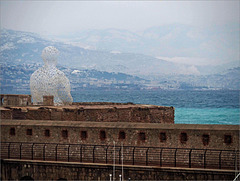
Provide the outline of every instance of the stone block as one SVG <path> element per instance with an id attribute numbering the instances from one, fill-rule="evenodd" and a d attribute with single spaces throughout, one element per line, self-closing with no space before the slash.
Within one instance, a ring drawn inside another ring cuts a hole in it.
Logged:
<path id="1" fill-rule="evenodd" d="M 51 120 L 51 111 L 49 109 L 42 107 L 43 108 L 39 107 L 41 108 L 34 110 L 28 110 L 28 112 L 26 114 L 26 119 L 33 120 Z"/>
<path id="2" fill-rule="evenodd" d="M 43 96 L 43 105 L 46 106 L 53 106 L 54 104 L 54 96 Z"/>
<path id="3" fill-rule="evenodd" d="M 12 119 L 12 110 L 8 109 L 4 109 L 6 110 L 2 110 L 0 111 L 1 119 Z"/>
<path id="4" fill-rule="evenodd" d="M 62 118 L 63 110 L 55 109 L 51 109 L 51 120 L 62 120 Z"/>
<path id="5" fill-rule="evenodd" d="M 72 121 L 76 121 L 77 119 L 77 110 L 75 109 L 70 109 L 64 108 L 62 112 L 62 120 L 67 121 L 67 120 Z"/>

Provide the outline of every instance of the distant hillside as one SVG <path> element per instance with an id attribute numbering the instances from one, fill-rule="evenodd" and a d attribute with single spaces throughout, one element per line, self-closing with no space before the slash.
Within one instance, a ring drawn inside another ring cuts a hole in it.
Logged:
<path id="1" fill-rule="evenodd" d="M 155 84 L 165 89 L 181 89 L 185 90 L 188 89 L 189 90 L 198 89 L 196 90 L 221 89 L 240 90 L 240 67 L 236 67 L 238 68 L 228 69 L 228 70 L 224 72 L 219 74 L 205 75 L 173 75 L 171 76 L 167 75 L 163 76 L 160 78 L 155 79 Z"/>
<path id="2" fill-rule="evenodd" d="M 98 71 L 93 69 L 89 70 L 75 69 L 58 66 L 59 69 L 64 72 L 69 79 L 71 83 L 71 87 L 72 91 L 84 89 L 102 89 L 106 90 L 111 89 L 137 90 L 144 89 L 155 89 L 174 90 L 178 89 L 185 90 L 200 90 L 217 89 L 221 89 L 240 90 L 240 67 L 229 70 L 222 74 L 218 74 L 202 76 L 181 75 L 169 76 L 170 75 L 163 76 L 152 81 L 148 80 L 122 73 L 107 72 L 103 71 Z M 36 64 L 25 64 L 25 63 L 20 66 L 17 64 L 12 64 L 2 63 L 1 66 L 0 80 L 0 84 L 1 92 L 6 93 L 13 90 L 18 91 L 29 91 L 29 83 L 31 74 L 42 65 Z"/>
<path id="3" fill-rule="evenodd" d="M 202 28 L 184 24 L 169 24 L 155 27 L 150 27 L 140 32 L 134 32 L 122 29 L 95 29 L 85 30 L 73 33 L 69 33 L 64 35 L 53 36 L 53 38 L 60 39 L 70 44 L 89 49 L 106 51 L 111 52 L 134 53 L 147 55 L 153 57 L 167 57 L 162 60 L 170 60 L 172 59 L 189 64 L 193 64 L 200 74 L 207 74 L 218 73 L 225 70 L 239 65 L 239 56 L 233 52 L 239 52 L 239 46 L 240 42 L 239 33 L 239 27 L 237 24 L 219 25 L 213 25 L 209 27 Z M 186 65 L 180 64 L 176 66 L 183 66 L 182 70 L 189 70 Z M 213 63 L 217 61 L 225 65 L 217 66 Z M 183 73 L 185 72 L 178 69 L 173 71 L 175 73 Z M 196 66 L 199 65 L 204 65 L 206 64 L 210 64 L 207 66 Z M 162 68 L 158 70 L 162 72 Z M 192 74 L 195 72 L 188 72 Z M 153 60 L 152 63 L 157 60 Z M 153 73 L 157 73 L 154 70 Z"/>
<path id="4" fill-rule="evenodd" d="M 144 88 L 149 81 L 143 79 L 138 77 L 129 75 L 122 73 L 113 73 L 101 71 L 93 70 L 82 70 L 74 69 L 58 66 L 59 69 L 64 72 L 69 79 L 71 84 L 72 91 L 76 90 L 85 89 L 139 89 Z M 29 85 L 30 81 L 30 75 L 41 66 L 37 64 L 22 64 L 21 66 L 12 64 L 11 65 L 4 63 L 1 66 L 0 82 L 1 84 L 1 91 L 6 93 L 8 91 L 14 90 L 18 91 L 19 90 L 29 91 L 30 87 Z"/>
<path id="5" fill-rule="evenodd" d="M 95 69 L 100 71 L 115 72 L 119 72 L 134 75 L 141 76 L 171 74 L 176 74 L 183 73 L 192 74 L 199 73 L 197 69 L 192 69 L 192 66 L 174 63 L 166 61 L 149 56 L 141 54 L 131 53 L 123 53 L 115 51 L 111 51 L 111 52 L 95 50 L 90 50 L 67 44 L 60 42 L 47 40 L 43 38 L 36 34 L 25 32 L 9 30 L 3 29 L 5 30 L 1 30 L 0 55 L 2 62 L 10 63 L 14 62 L 25 63 L 37 63 L 42 64 L 41 56 L 41 52 L 44 47 L 52 45 L 56 47 L 60 50 L 61 54 L 59 58 L 59 65 L 65 66 L 73 68 L 84 69 Z"/>
<path id="6" fill-rule="evenodd" d="M 73 90 L 97 88 L 104 89 L 180 89 L 240 89 L 240 67 L 229 69 L 219 69 L 214 73 L 211 67 L 207 70 L 207 68 L 173 63 L 148 56 L 140 54 L 130 53 L 123 53 L 115 51 L 110 52 L 85 49 L 60 42 L 47 40 L 36 34 L 25 32 L 6 30 L 1 30 L 0 52 L 1 66 L 1 90 L 20 89 L 25 89 L 29 90 L 29 83 L 30 75 L 39 67 L 43 65 L 41 54 L 43 48 L 51 45 L 56 47 L 60 50 L 61 54 L 59 61 L 58 67 L 67 75 L 71 82 Z"/>
<path id="7" fill-rule="evenodd" d="M 173 57 L 200 57 L 208 55 L 212 57 L 219 55 L 226 56 L 226 51 L 219 52 L 219 48 L 226 50 L 229 48 L 234 49 L 238 48 L 239 40 L 239 28 L 237 24 L 233 25 L 228 25 L 232 27 L 226 30 L 226 26 L 217 25 L 207 28 L 201 28 L 190 25 L 178 24 L 173 24 L 163 25 L 154 27 L 150 27 L 140 32 L 132 32 L 128 30 L 120 29 L 95 29 L 85 30 L 74 33 L 69 33 L 64 35 L 52 36 L 69 42 L 70 42 L 76 45 L 90 49 L 109 51 L 116 51 L 148 55 L 154 57 L 164 56 Z M 219 44 L 218 37 L 223 37 L 221 38 L 227 42 Z M 206 42 L 210 46 L 203 46 Z M 218 48 L 214 47 L 218 44 Z"/>

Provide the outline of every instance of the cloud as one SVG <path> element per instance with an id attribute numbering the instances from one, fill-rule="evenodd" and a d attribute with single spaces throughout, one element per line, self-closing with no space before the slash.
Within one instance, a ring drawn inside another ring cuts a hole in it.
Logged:
<path id="1" fill-rule="evenodd" d="M 200 73 L 198 69 L 193 65 L 191 66 L 180 66 L 179 68 L 179 72 L 180 74 L 189 75 L 200 75 Z"/>
<path id="2" fill-rule="evenodd" d="M 204 58 L 194 57 L 163 57 L 157 56 L 159 57 L 155 57 L 162 60 L 166 60 L 167 61 L 181 64 L 192 65 L 214 65 L 219 64 L 220 60 Z M 221 63 L 225 63 L 227 62 L 223 62 Z M 192 70 L 194 70 L 193 67 Z"/>

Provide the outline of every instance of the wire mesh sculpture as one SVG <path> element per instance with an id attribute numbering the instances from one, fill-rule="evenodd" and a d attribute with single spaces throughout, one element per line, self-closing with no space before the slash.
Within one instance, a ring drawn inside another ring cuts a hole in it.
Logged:
<path id="1" fill-rule="evenodd" d="M 30 81 L 30 86 L 33 104 L 41 104 L 43 101 L 43 96 L 50 96 L 50 95 L 54 96 L 54 104 L 59 105 L 63 104 L 65 105 L 73 103 L 73 99 L 70 92 L 70 84 L 69 80 L 62 71 L 61 71 L 56 67 L 57 63 L 57 59 L 59 55 L 59 51 L 54 47 L 52 46 L 48 46 L 43 49 L 42 54 L 42 58 L 44 62 L 44 66 L 35 71 L 31 76 Z"/>

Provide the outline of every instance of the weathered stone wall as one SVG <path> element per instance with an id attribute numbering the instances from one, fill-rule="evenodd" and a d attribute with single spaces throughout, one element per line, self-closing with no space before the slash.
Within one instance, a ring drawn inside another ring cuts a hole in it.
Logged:
<path id="1" fill-rule="evenodd" d="M 13 94 L 0 94 L 1 102 L 0 100 L 0 105 L 3 106 L 27 106 L 32 104 L 31 101 L 31 95 L 21 95 L 15 94 L 17 95 Z"/>
<path id="2" fill-rule="evenodd" d="M 107 144 L 113 144 L 113 140 L 119 144 L 123 142 L 124 145 L 134 146 L 155 147 L 186 148 L 213 149 L 232 149 L 230 150 L 239 149 L 239 126 L 233 125 L 207 125 L 173 124 L 142 123 L 106 122 L 104 123 L 98 122 L 56 121 L 25 120 L 2 120 L 1 125 L 1 141 L 14 142 L 12 141 L 21 142 L 54 143 L 68 143 L 94 144 L 98 145 Z M 26 129 L 32 129 L 32 135 L 26 135 Z M 63 130 L 67 130 L 68 134 L 65 139 L 62 134 Z M 100 131 L 105 131 L 105 138 L 101 139 Z M 10 129 L 15 128 L 15 135 L 10 135 Z M 86 138 L 81 138 L 81 132 L 86 131 Z M 120 137 L 120 132 L 124 132 L 125 137 L 124 139 Z M 49 130 L 50 137 L 45 135 L 45 130 Z M 145 139 L 141 139 L 141 134 L 144 135 Z M 186 137 L 185 141 L 182 137 L 182 134 Z M 206 141 L 206 135 L 210 138 Z M 166 135 L 163 140 L 162 134 Z"/>
<path id="3" fill-rule="evenodd" d="M 124 103 L 110 102 L 73 102 L 72 105 L 82 106 L 83 105 L 134 105 L 134 103 L 130 102 Z"/>
<path id="4" fill-rule="evenodd" d="M 108 155 L 107 160 L 111 162 L 113 150 L 113 141 L 115 141 L 117 146 L 124 145 L 124 163 L 133 164 L 133 148 L 134 152 L 135 164 L 146 164 L 146 156 L 148 151 L 148 165 L 155 165 L 187 167 L 190 165 L 193 167 L 208 168 L 215 168 L 234 169 L 235 165 L 239 163 L 239 132 L 238 127 L 231 125 L 189 125 L 146 123 L 117 123 L 107 122 L 103 123 L 97 122 L 55 121 L 28 120 L 2 120 L 1 125 L 1 152 L 2 158 L 15 158 L 45 160 L 77 161 L 90 162 L 105 163 L 106 159 L 106 152 Z M 209 135 L 209 141 L 207 145 L 203 140 L 203 135 Z M 117 161 L 121 154 L 118 147 L 116 153 Z M 181 138 L 182 133 L 186 134 L 187 138 L 184 142 Z M 227 143 L 225 136 L 231 136 L 231 142 Z M 161 133 L 165 133 L 165 140 L 161 140 Z M 22 142 L 9 144 L 3 142 Z M 112 145 L 106 151 L 106 145 Z M 125 133 L 122 138 L 120 133 Z M 102 145 L 94 148 L 94 145 Z M 102 137 L 102 131 L 104 136 Z M 139 135 L 144 134 L 144 136 Z"/>
<path id="5" fill-rule="evenodd" d="M 110 180 L 109 174 L 113 174 L 113 169 L 112 165 L 100 164 L 90 164 L 70 163 L 64 162 L 60 163 L 52 162 L 30 161 L 6 160 L 1 160 L 1 180 L 19 180 L 26 176 L 35 180 L 55 180 L 59 179 L 74 180 Z M 124 166 L 124 179 L 127 180 L 130 178 L 132 180 L 234 180 L 236 173 L 233 171 L 222 170 L 200 169 L 174 168 L 144 167 L 130 166 Z M 116 180 L 119 180 L 119 175 L 122 174 L 121 166 L 116 166 Z"/>
<path id="6" fill-rule="evenodd" d="M 108 106 L 106 107 L 103 105 L 94 106 L 90 106 L 86 107 L 82 106 L 57 107 L 51 106 L 44 106 L 38 107 L 34 106 L 28 107 L 17 107 L 1 108 L 1 119 L 17 119 L 26 120 L 24 119 L 33 120 L 51 120 L 74 121 L 79 121 L 102 122 L 131 122 L 154 123 L 174 123 L 174 107 L 149 106 L 139 105 Z"/>

